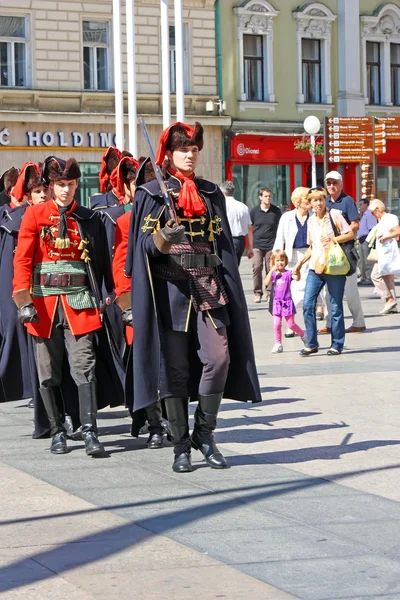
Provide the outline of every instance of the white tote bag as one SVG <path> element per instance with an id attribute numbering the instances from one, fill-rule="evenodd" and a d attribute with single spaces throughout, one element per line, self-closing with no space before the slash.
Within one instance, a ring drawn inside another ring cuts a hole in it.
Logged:
<path id="1" fill-rule="evenodd" d="M 393 239 L 387 241 L 383 244 L 379 246 L 378 251 L 378 270 L 380 275 L 393 275 L 400 274 L 400 252 L 398 246 L 397 240 Z"/>

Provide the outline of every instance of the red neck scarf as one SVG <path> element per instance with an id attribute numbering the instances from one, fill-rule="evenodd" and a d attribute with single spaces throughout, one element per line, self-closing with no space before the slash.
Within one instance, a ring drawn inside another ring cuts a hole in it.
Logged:
<path id="1" fill-rule="evenodd" d="M 194 173 L 189 177 L 182 175 L 184 174 L 179 173 L 170 167 L 168 171 L 171 175 L 180 181 L 182 185 L 179 193 L 177 206 L 183 210 L 184 217 L 191 218 L 203 215 L 206 211 L 206 207 L 198 192 L 194 179 Z"/>

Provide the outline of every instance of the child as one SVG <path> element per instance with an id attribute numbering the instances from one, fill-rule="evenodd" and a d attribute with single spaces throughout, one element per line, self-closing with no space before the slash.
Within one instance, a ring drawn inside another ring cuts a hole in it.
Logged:
<path id="1" fill-rule="evenodd" d="M 282 339 L 282 317 L 285 317 L 288 328 L 296 333 L 302 340 L 305 345 L 306 343 L 305 332 L 295 323 L 294 318 L 296 311 L 291 292 L 291 283 L 292 279 L 299 280 L 299 274 L 290 270 L 285 269 L 288 263 L 288 258 L 286 254 L 283 250 L 277 250 L 272 253 L 270 261 L 270 270 L 265 280 L 265 288 L 272 282 L 272 292 L 273 296 L 272 309 L 272 314 L 274 318 L 274 326 L 275 344 L 272 349 L 271 353 L 279 353 L 283 352 Z"/>

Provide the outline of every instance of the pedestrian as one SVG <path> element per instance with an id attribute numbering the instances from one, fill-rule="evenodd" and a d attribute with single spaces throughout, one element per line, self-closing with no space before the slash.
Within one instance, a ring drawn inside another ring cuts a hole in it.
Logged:
<path id="1" fill-rule="evenodd" d="M 307 278 L 303 308 L 303 312 L 307 335 L 307 347 L 301 350 L 301 356 L 308 356 L 318 352 L 317 331 L 315 309 L 317 298 L 325 284 L 327 285 L 332 313 L 332 328 L 331 332 L 332 342 L 327 354 L 332 356 L 341 354 L 344 345 L 345 333 L 343 306 L 343 298 L 346 280 L 346 275 L 330 275 L 320 271 L 317 267 L 322 255 L 325 256 L 327 249 L 332 241 L 339 244 L 354 239 L 354 233 L 340 211 L 335 209 L 327 210 L 327 195 L 324 188 L 318 186 L 309 190 L 308 199 L 311 203 L 314 213 L 308 220 L 308 238 L 309 248 L 294 270 L 299 272 L 303 264 L 309 260 L 310 262 Z M 336 239 L 332 227 L 331 218 L 340 234 Z"/>
<path id="2" fill-rule="evenodd" d="M 308 248 L 308 241 L 307 230 L 308 220 L 311 215 L 311 206 L 307 197 L 309 188 L 303 187 L 298 187 L 293 192 L 291 196 L 291 201 L 295 208 L 291 211 L 283 214 L 279 222 L 278 228 L 273 250 L 283 249 L 286 253 L 289 261 L 288 268 L 292 270 L 306 252 Z M 303 265 L 300 275 L 300 279 L 293 281 L 291 287 L 294 304 L 297 308 L 302 302 L 304 297 L 305 285 L 309 266 L 308 262 Z M 324 317 L 325 302 L 322 295 L 318 296 L 316 316 L 317 314 L 317 321 Z M 290 338 L 295 336 L 294 332 L 288 329 L 285 334 L 285 338 Z"/>
<path id="3" fill-rule="evenodd" d="M 359 228 L 357 233 L 358 239 L 358 247 L 360 259 L 359 268 L 360 275 L 358 279 L 358 285 L 371 284 L 371 280 L 372 262 L 367 260 L 370 250 L 368 243 L 366 240 L 370 231 L 374 228 L 377 223 L 377 220 L 371 212 L 369 208 L 369 202 L 366 198 L 359 201 L 359 209 L 361 216 Z"/>
<path id="4" fill-rule="evenodd" d="M 246 236 L 248 236 L 248 243 L 247 256 L 250 260 L 253 256 L 253 234 L 249 210 L 245 203 L 237 201 L 234 197 L 235 185 L 230 181 L 226 181 L 219 186 L 225 197 L 226 205 L 226 210 L 238 262 L 239 267 L 246 244 Z"/>
<path id="5" fill-rule="evenodd" d="M 175 472 L 192 472 L 191 448 L 199 449 L 210 467 L 221 469 L 228 466 L 213 437 L 222 396 L 235 400 L 258 402 L 261 398 L 255 363 L 248 313 L 222 193 L 214 183 L 195 177 L 195 170 L 203 144 L 203 127 L 197 122 L 193 128 L 183 123 L 175 123 L 161 133 L 156 159 L 159 166 L 167 155 L 169 163 L 166 175 L 166 182 L 177 221 L 173 219 L 164 202 L 158 182 L 154 181 L 136 188 L 126 274 L 132 276 L 131 298 L 134 332 L 133 357 L 133 409 L 137 410 L 150 405 L 158 395 L 164 401 L 174 446 L 174 462 L 172 467 Z M 197 401 L 193 434 L 189 435 L 189 399 Z"/>
<path id="6" fill-rule="evenodd" d="M 386 210 L 385 204 L 379 199 L 375 199 L 370 202 L 370 211 L 378 221 L 376 229 L 376 248 L 379 262 L 380 257 L 388 243 L 392 243 L 397 244 L 397 238 L 399 234 L 398 228 L 399 224 L 399 220 L 397 216 L 389 213 Z M 379 263 L 375 262 L 372 270 L 371 277 L 373 283 L 380 296 L 385 302 L 384 308 L 380 312 L 380 314 L 388 314 L 392 312 L 397 312 L 396 309 L 397 304 L 394 274 L 381 274 L 379 270 Z"/>
<path id="7" fill-rule="evenodd" d="M 79 206 L 74 199 L 81 173 L 78 163 L 72 157 L 66 161 L 52 156 L 46 159 L 42 168 L 42 181 L 51 188 L 52 199 L 47 202 L 27 208 L 21 225 L 14 263 L 13 298 L 17 308 L 20 322 L 25 324 L 28 332 L 32 337 L 40 391 L 50 424 L 51 442 L 51 453 L 62 454 L 68 452 L 64 422 L 64 409 L 60 395 L 62 379 L 63 356 L 67 355 L 71 374 L 78 389 L 80 419 L 86 452 L 90 456 L 100 456 L 104 451 L 98 439 L 96 416 L 98 405 L 98 394 L 95 369 L 96 365 L 95 335 L 101 336 L 102 324 L 100 309 L 102 305 L 100 292 L 104 278 L 110 294 L 113 288 L 111 268 L 104 227 L 98 215 L 89 209 Z M 122 386 L 118 387 L 118 377 L 113 377 L 112 366 L 99 342 L 98 354 L 107 358 L 98 370 L 100 391 L 107 396 L 107 403 L 121 404 Z"/>
<path id="8" fill-rule="evenodd" d="M 263 264 L 264 262 L 266 274 L 268 274 L 271 255 L 277 232 L 279 221 L 281 217 L 281 210 L 276 206 L 272 204 L 272 191 L 268 188 L 264 188 L 259 191 L 259 205 L 253 208 L 250 212 L 250 217 L 252 225 L 253 239 L 253 258 L 252 262 L 253 270 L 253 280 L 254 302 L 260 304 L 263 294 Z M 266 290 L 266 298 L 269 302 L 269 290 Z"/>
<path id="9" fill-rule="evenodd" d="M 267 288 L 272 282 L 272 314 L 274 318 L 274 329 L 275 343 L 272 349 L 272 353 L 283 353 L 282 338 L 282 320 L 284 316 L 288 328 L 300 337 L 306 346 L 305 332 L 295 322 L 294 315 L 296 314 L 296 310 L 291 291 L 292 279 L 300 281 L 300 273 L 287 268 L 288 262 L 288 257 L 283 250 L 273 250 L 270 261 L 270 269 L 266 277 L 265 284 Z"/>
<path id="10" fill-rule="evenodd" d="M 342 215 L 349 225 L 355 235 L 359 228 L 359 222 L 360 218 L 355 201 L 343 191 L 343 182 L 341 174 L 337 171 L 329 171 L 325 177 L 325 183 L 328 195 L 327 202 L 327 206 L 328 210 L 332 209 L 339 210 Z M 346 329 L 346 333 L 357 333 L 366 331 L 365 321 L 357 284 L 357 274 L 356 272 L 346 278 L 345 291 L 345 295 L 349 309 L 353 319 L 352 325 Z M 326 327 L 319 330 L 319 333 L 331 333 L 331 311 L 329 303 L 329 296 L 327 296 L 327 301 L 328 315 L 326 321 Z"/>

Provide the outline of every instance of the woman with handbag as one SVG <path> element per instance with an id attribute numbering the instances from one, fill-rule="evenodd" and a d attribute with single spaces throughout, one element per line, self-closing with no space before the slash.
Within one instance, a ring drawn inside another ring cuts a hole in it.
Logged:
<path id="1" fill-rule="evenodd" d="M 345 331 L 343 305 L 343 300 L 346 275 L 350 268 L 349 263 L 340 245 L 353 239 L 354 233 L 340 212 L 334 208 L 329 212 L 326 205 L 327 193 L 323 187 L 319 186 L 310 189 L 307 197 L 315 213 L 308 219 L 308 242 L 310 246 L 306 253 L 294 268 L 299 272 L 303 264 L 310 260 L 309 271 L 307 277 L 303 308 L 303 312 L 307 336 L 307 346 L 300 352 L 301 356 L 309 356 L 318 352 L 317 331 L 315 308 L 317 298 L 326 283 L 331 303 L 332 315 L 331 333 L 332 342 L 327 354 L 331 356 L 340 355 L 344 345 Z M 333 274 L 335 264 L 341 274 Z M 337 261 L 341 261 L 340 266 Z"/>
<path id="2" fill-rule="evenodd" d="M 370 202 L 369 209 L 378 221 L 376 228 L 376 261 L 371 273 L 371 279 L 378 293 L 385 302 L 384 308 L 380 312 L 380 314 L 388 314 L 396 309 L 397 304 L 394 277 L 394 273 L 399 271 L 400 256 L 396 239 L 399 235 L 399 220 L 397 216 L 389 213 L 386 210 L 385 204 L 379 199 L 375 199 Z"/>
<path id="3" fill-rule="evenodd" d="M 296 207 L 292 210 L 283 214 L 279 222 L 277 233 L 273 248 L 273 251 L 284 250 L 289 259 L 288 269 L 292 269 L 300 260 L 308 250 L 307 233 L 308 220 L 311 215 L 311 206 L 307 197 L 309 188 L 302 187 L 298 187 L 291 193 L 291 203 Z M 300 279 L 292 282 L 291 290 L 295 307 L 298 307 L 302 303 L 304 298 L 305 286 L 308 270 L 308 263 L 304 264 L 300 274 Z M 316 316 L 317 320 L 323 320 L 327 312 L 325 300 L 323 294 L 318 298 L 316 310 Z M 285 334 L 285 338 L 290 338 L 295 336 L 295 332 L 288 329 Z"/>

